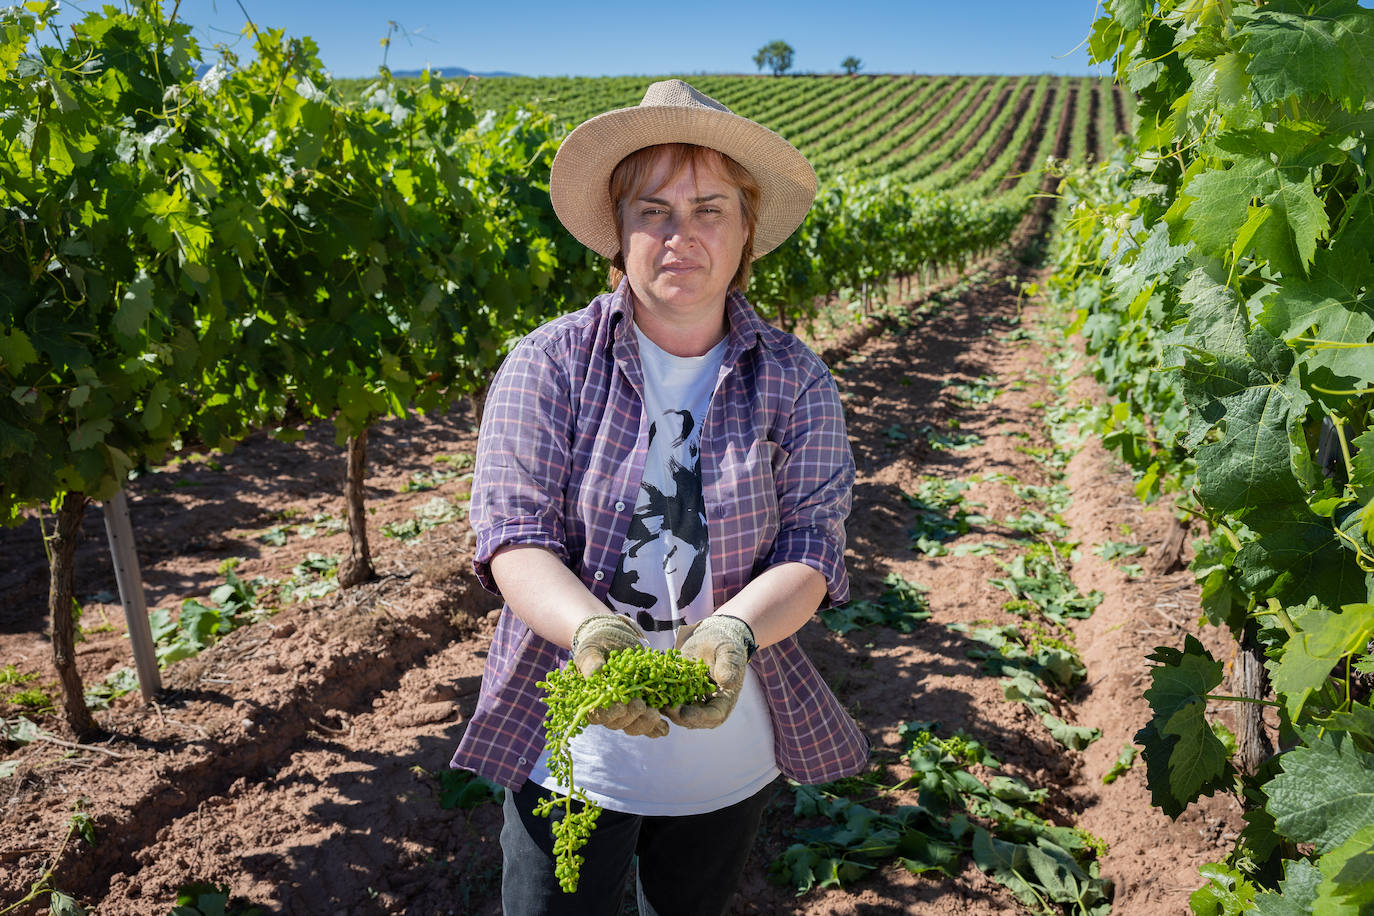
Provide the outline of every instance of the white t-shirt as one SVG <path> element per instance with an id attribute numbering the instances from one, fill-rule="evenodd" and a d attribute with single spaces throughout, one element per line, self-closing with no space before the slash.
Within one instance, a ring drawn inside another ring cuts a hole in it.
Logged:
<path id="1" fill-rule="evenodd" d="M 699 456 L 701 431 L 726 345 L 725 340 L 701 357 L 677 357 L 656 346 L 635 326 L 645 381 L 644 405 L 650 428 L 648 454 L 641 488 L 608 599 L 612 608 L 637 620 L 654 649 L 673 648 L 676 630 L 713 613 L 711 575 Z M 608 809 L 642 815 L 688 815 L 716 810 L 749 798 L 777 777 L 771 720 L 759 679 L 750 669 L 737 704 L 726 721 L 714 729 L 683 729 L 672 723 L 666 738 L 634 736 L 600 726 L 590 726 L 571 743 L 574 780 L 592 800 Z M 537 761 L 530 778 L 547 789 L 561 789 L 547 770 L 547 751 Z"/>

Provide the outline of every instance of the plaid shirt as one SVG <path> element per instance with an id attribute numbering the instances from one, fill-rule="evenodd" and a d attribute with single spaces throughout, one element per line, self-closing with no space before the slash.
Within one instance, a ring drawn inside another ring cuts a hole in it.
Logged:
<path id="1" fill-rule="evenodd" d="M 481 425 L 470 515 L 477 538 L 475 567 L 482 584 L 496 593 L 488 562 L 499 547 L 510 544 L 539 545 L 557 554 L 604 603 L 632 516 L 648 450 L 648 425 L 642 411 L 643 378 L 626 282 L 617 291 L 596 297 L 587 308 L 554 320 L 518 342 L 491 383 Z M 719 608 L 760 571 L 795 560 L 819 570 L 826 578 L 829 602 L 841 603 L 849 591 L 843 556 L 854 469 L 837 389 L 825 365 L 797 339 L 762 322 L 742 294 L 730 293 L 726 304 L 730 327 L 727 346 L 702 432 L 701 465 L 715 608 Z M 507 606 L 502 612 L 487 660 L 478 703 L 451 763 L 515 790 L 524 783 L 544 744 L 542 721 L 546 710 L 535 682 L 568 659 L 568 651 L 530 631 Z M 792 636 L 758 651 L 750 662 L 764 688 L 774 728 L 776 762 L 784 774 L 802 783 L 826 782 L 859 771 L 867 761 L 868 743 Z"/>

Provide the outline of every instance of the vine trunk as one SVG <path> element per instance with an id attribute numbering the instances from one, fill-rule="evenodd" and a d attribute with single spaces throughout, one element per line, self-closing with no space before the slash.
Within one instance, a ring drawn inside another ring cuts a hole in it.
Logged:
<path id="1" fill-rule="evenodd" d="M 364 487 L 366 472 L 366 450 L 368 431 L 364 429 L 349 439 L 347 446 L 347 471 L 345 489 L 345 508 L 350 540 L 349 555 L 339 567 L 339 583 L 341 588 L 351 588 L 375 578 L 376 574 L 372 565 L 366 527 L 366 515 L 364 503 Z"/>
<path id="2" fill-rule="evenodd" d="M 83 683 L 76 664 L 74 606 L 75 552 L 87 499 L 83 492 L 69 491 L 64 496 L 57 513 L 54 531 L 48 538 L 50 565 L 49 596 L 49 613 L 54 665 L 61 687 L 66 719 L 79 740 L 98 734 L 100 730 L 86 704 Z"/>

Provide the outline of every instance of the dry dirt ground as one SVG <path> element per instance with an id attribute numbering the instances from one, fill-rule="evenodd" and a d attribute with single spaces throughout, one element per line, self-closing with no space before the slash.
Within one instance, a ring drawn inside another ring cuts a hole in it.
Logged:
<path id="1" fill-rule="evenodd" d="M 838 636 L 815 619 L 801 631 L 803 644 L 873 742 L 873 769 L 888 787 L 908 776 L 897 726 L 904 721 L 936 721 L 945 735 L 959 728 L 991 749 L 1009 774 L 1050 792 L 1039 813 L 1056 823 L 1081 827 L 1106 842 L 1101 872 L 1115 883 L 1113 912 L 1133 916 L 1185 913 L 1199 864 L 1225 855 L 1240 822 L 1228 799 L 1212 799 L 1173 822 L 1150 807 L 1141 763 L 1108 785 L 1101 778 L 1146 719 L 1147 654 L 1156 644 L 1180 645 L 1198 616 L 1191 576 L 1178 565 L 1154 573 L 1152 558 L 1175 523 L 1167 509 L 1143 509 L 1133 497 L 1130 477 L 1094 441 L 1066 440 L 1061 411 L 1101 400 L 1038 303 L 1021 299 L 1004 263 L 973 282 L 903 306 L 873 334 L 813 338 L 837 372 L 859 470 L 848 555 L 855 598 L 876 598 L 892 572 L 927 588 L 932 616 L 908 634 L 876 625 Z M 443 771 L 472 710 L 498 603 L 474 583 L 467 523 L 451 520 L 408 540 L 386 537 L 382 526 L 403 523 L 437 496 L 459 506 L 466 492 L 465 459 L 476 443 L 470 414 L 382 423 L 372 437 L 367 497 L 379 580 L 356 589 L 291 603 L 164 672 L 166 690 L 149 706 L 134 691 L 95 715 L 108 737 L 77 747 L 59 717 L 0 702 L 0 713 L 12 727 L 24 712 L 44 730 L 36 740 L 5 744 L 0 788 L 0 911 L 42 880 L 102 914 L 167 914 L 181 884 L 213 880 L 273 913 L 487 914 L 499 912 L 499 806 L 445 807 Z M 257 437 L 225 456 L 190 457 L 131 483 L 130 502 L 150 607 L 174 609 L 223 583 L 228 558 L 241 579 L 289 580 L 306 555 L 346 552 L 339 526 L 344 459 L 323 428 L 293 446 Z M 1023 486 L 1058 484 L 1071 494 L 1060 520 L 1079 547 L 1070 574 L 1081 592 L 1104 595 L 1090 619 L 1072 621 L 1072 639 L 1088 670 L 1081 687 L 1056 702 L 1060 718 L 1103 732 L 1085 751 L 1067 751 L 967 653 L 979 644 L 946 624 L 1025 623 L 1002 608 L 1010 596 L 990 584 L 1028 538 L 1004 522 L 1037 507 Z M 916 875 L 890 861 L 843 889 L 796 891 L 768 880 L 768 866 L 810 822 L 793 816 L 793 790 L 780 780 L 733 910 L 757 914 L 1022 913 L 1014 896 L 965 859 L 956 877 Z M 52 683 L 45 617 L 45 564 L 37 519 L 0 535 L 0 662 L 39 679 L 0 688 L 0 696 Z M 78 660 L 88 686 L 131 663 L 98 509 L 89 510 L 78 562 L 84 633 Z M 911 547 L 918 512 L 906 498 L 930 477 L 968 482 L 964 503 L 983 518 L 934 557 Z M 1110 561 L 1098 555 L 1106 543 L 1141 545 L 1147 553 Z M 876 791 L 875 808 L 915 802 L 914 792 Z M 77 808 L 92 819 L 94 844 L 69 831 Z M 280 586 L 257 584 L 262 604 L 280 600 Z M 437 471 L 449 472 L 434 490 L 412 489 Z M 46 910 L 46 893 L 16 912 Z"/>

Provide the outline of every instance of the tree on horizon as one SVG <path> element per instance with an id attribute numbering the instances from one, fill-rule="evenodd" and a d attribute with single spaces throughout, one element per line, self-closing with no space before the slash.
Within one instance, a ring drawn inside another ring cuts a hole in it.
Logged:
<path id="1" fill-rule="evenodd" d="M 761 47 L 753 59 L 760 71 L 767 65 L 772 71 L 774 76 L 778 76 L 791 67 L 794 54 L 794 49 L 783 40 L 775 40 Z"/>
<path id="2" fill-rule="evenodd" d="M 847 75 L 855 75 L 862 66 L 862 61 L 857 57 L 850 55 L 841 62 L 841 66 L 845 71 Z"/>

